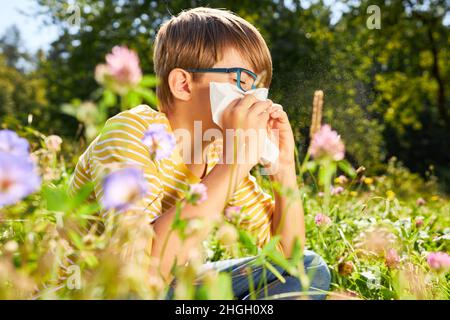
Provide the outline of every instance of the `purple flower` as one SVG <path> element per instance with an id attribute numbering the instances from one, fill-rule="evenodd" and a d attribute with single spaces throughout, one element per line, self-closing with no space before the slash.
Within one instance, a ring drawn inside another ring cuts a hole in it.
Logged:
<path id="1" fill-rule="evenodd" d="M 320 227 L 329 225 L 330 223 L 331 225 L 331 219 L 327 216 L 323 214 L 317 214 L 314 220 L 316 225 Z"/>
<path id="2" fill-rule="evenodd" d="M 422 206 L 426 204 L 426 201 L 422 198 L 421 197 L 416 200 L 416 204 L 419 206 Z"/>
<path id="3" fill-rule="evenodd" d="M 200 204 L 207 200 L 207 188 L 204 184 L 200 183 L 196 183 L 198 184 L 193 184 L 190 186 L 188 198 L 188 202 L 189 202 L 195 205 Z"/>
<path id="4" fill-rule="evenodd" d="M 126 92 L 130 86 L 132 87 L 138 84 L 142 78 L 142 72 L 139 63 L 139 58 L 135 52 L 125 47 L 116 46 L 112 49 L 112 53 L 106 55 L 106 64 L 97 65 L 95 72 L 95 77 L 98 82 L 102 84 L 110 84 L 112 89 L 122 94 Z"/>
<path id="5" fill-rule="evenodd" d="M 450 268 L 450 256 L 447 254 L 443 252 L 433 252 L 428 254 L 427 258 L 427 262 L 431 269 L 432 269 L 439 272 L 440 271 L 444 271 Z"/>
<path id="6" fill-rule="evenodd" d="M 335 178 L 335 183 L 342 184 L 344 184 L 348 182 L 348 178 L 346 176 L 342 175 L 339 176 Z"/>
<path id="7" fill-rule="evenodd" d="M 174 136 L 166 130 L 166 126 L 162 124 L 152 124 L 144 134 L 144 136 L 142 139 L 143 144 L 149 148 L 150 155 L 153 160 L 159 160 L 170 157 L 175 147 L 176 142 Z"/>
<path id="8" fill-rule="evenodd" d="M 35 166 L 28 155 L 24 156 L 18 156 L 0 151 L 0 207 L 15 203 L 33 192 L 39 188 L 41 181 L 41 179 L 38 174 Z M 19 144 L 23 146 L 22 142 Z"/>
<path id="9" fill-rule="evenodd" d="M 340 186 L 336 187 L 333 187 L 332 185 L 331 190 L 331 194 L 333 195 L 337 195 L 342 193 L 343 191 L 344 193 L 344 188 Z"/>
<path id="10" fill-rule="evenodd" d="M 147 190 L 146 183 L 142 170 L 135 168 L 123 168 L 108 174 L 103 181 L 103 187 L 104 193 L 102 199 L 102 204 L 105 209 L 114 209 L 117 211 L 121 211 L 126 210 L 129 206 L 142 198 Z"/>
<path id="11" fill-rule="evenodd" d="M 61 137 L 60 137 L 56 135 L 51 135 L 45 138 L 45 144 L 48 150 L 52 152 L 59 152 L 61 149 L 61 145 L 63 141 L 62 141 Z"/>
<path id="12" fill-rule="evenodd" d="M 225 217 L 229 220 L 231 220 L 237 217 L 240 213 L 242 209 L 242 207 L 240 206 L 230 206 L 225 209 Z"/>
<path id="13" fill-rule="evenodd" d="M 421 216 L 417 217 L 416 216 L 415 222 L 415 226 L 418 228 L 422 227 L 424 223 L 423 217 Z"/>
<path id="14" fill-rule="evenodd" d="M 385 262 L 386 266 L 392 269 L 396 268 L 399 264 L 400 262 L 400 258 L 396 250 L 392 248 L 386 252 L 385 258 Z"/>
<path id="15" fill-rule="evenodd" d="M 315 159 L 330 158 L 336 161 L 343 160 L 345 152 L 345 147 L 339 136 L 336 131 L 333 131 L 329 125 L 323 125 L 319 131 L 314 135 L 310 146 L 310 150 L 311 154 Z"/>
<path id="16" fill-rule="evenodd" d="M 142 79 L 142 74 L 139 63 L 139 58 L 137 54 L 133 51 L 125 47 L 121 46 L 116 46 L 112 48 L 112 53 L 106 55 L 106 59 L 107 65 L 112 76 L 119 82 L 125 83 L 129 83 L 134 85 L 138 83 Z"/>
<path id="17" fill-rule="evenodd" d="M 13 155 L 20 156 L 29 157 L 29 144 L 27 140 L 18 136 L 16 132 L 7 129 L 5 130 L 0 130 L 0 152 L 5 152 Z"/>

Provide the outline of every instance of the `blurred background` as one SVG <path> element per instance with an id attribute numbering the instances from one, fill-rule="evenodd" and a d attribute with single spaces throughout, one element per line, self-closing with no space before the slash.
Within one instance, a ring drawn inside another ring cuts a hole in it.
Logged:
<path id="1" fill-rule="evenodd" d="M 258 27 L 270 47 L 273 59 L 274 75 L 270 91 L 272 99 L 282 104 L 289 114 L 301 154 L 306 151 L 314 90 L 321 89 L 325 92 L 324 120 L 340 133 L 347 147 L 347 157 L 355 166 L 364 165 L 369 174 L 382 174 L 387 170 L 389 161 L 393 156 L 411 175 L 425 179 L 437 178 L 442 191 L 450 192 L 450 45 L 450 1 L 446 0 L 295 1 L 269 0 L 214 1 L 86 0 L 80 1 L 28 0 L 8 1 L 2 0 L 0 14 L 0 109 L 1 127 L 20 131 L 29 124 L 44 134 L 57 134 L 64 138 L 67 160 L 75 165 L 78 155 L 87 147 L 83 135 L 84 127 L 76 118 L 62 112 L 62 104 L 96 99 L 97 85 L 94 78 L 94 68 L 115 45 L 125 45 L 138 52 L 144 73 L 153 73 L 152 59 L 153 41 L 160 24 L 171 16 L 191 7 L 206 6 L 232 10 Z M 111 115 L 120 110 L 111 108 Z"/>

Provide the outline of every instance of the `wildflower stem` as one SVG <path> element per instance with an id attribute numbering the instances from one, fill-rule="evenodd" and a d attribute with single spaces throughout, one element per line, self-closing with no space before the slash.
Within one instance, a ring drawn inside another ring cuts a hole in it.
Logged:
<path id="1" fill-rule="evenodd" d="M 160 259 L 158 260 L 162 261 L 170 236 L 175 229 L 175 224 L 178 220 L 179 219 L 175 219 L 168 233 L 167 233 L 163 243 L 162 249 L 160 255 Z M 182 203 L 179 201 L 177 201 L 176 204 L 176 217 L 179 217 L 181 213 L 182 207 Z M 159 269 L 160 274 L 161 272 L 161 265 L 160 263 L 158 270 Z"/>

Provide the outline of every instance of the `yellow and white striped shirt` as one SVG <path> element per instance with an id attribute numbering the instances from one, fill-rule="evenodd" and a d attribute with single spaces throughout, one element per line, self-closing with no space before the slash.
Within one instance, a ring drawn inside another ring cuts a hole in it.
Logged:
<path id="1" fill-rule="evenodd" d="M 102 182 L 104 170 L 114 165 L 124 166 L 129 165 L 142 168 L 148 187 L 147 192 L 143 199 L 133 205 L 132 210 L 139 210 L 148 214 L 150 219 L 154 219 L 173 206 L 177 200 L 182 199 L 183 195 L 189 184 L 199 183 L 200 179 L 191 172 L 182 160 L 180 153 L 175 150 L 169 158 L 153 161 L 146 146 L 141 141 L 149 125 L 158 123 L 163 124 L 170 130 L 170 124 L 165 114 L 154 110 L 145 105 L 140 105 L 129 110 L 121 112 L 107 120 L 105 127 L 112 125 L 111 130 L 106 130 L 94 139 L 85 152 L 80 157 L 70 182 L 69 191 L 72 195 L 86 183 L 92 181 L 94 185 L 94 189 L 89 199 L 100 201 L 103 195 Z M 271 196 L 263 191 L 256 181 L 255 177 L 249 174 L 239 185 L 226 206 L 242 206 L 242 212 L 239 227 L 250 232 L 256 237 L 258 246 L 262 246 L 270 240 L 271 236 L 270 228 L 274 206 L 274 202 Z M 219 160 L 219 153 L 222 146 L 218 143 L 213 143 L 207 153 L 207 172 L 208 174 Z M 101 215 L 107 215 L 107 211 L 102 210 Z"/>

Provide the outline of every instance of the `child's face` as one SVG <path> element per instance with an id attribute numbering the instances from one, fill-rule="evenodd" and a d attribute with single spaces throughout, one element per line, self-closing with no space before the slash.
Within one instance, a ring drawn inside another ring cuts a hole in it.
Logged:
<path id="1" fill-rule="evenodd" d="M 204 125 L 207 124 L 208 127 L 215 126 L 212 121 L 212 117 L 210 108 L 209 87 L 210 82 L 228 82 L 236 85 L 236 73 L 202 73 L 196 75 L 197 79 L 193 82 L 191 94 L 192 109 L 201 117 Z M 254 72 L 255 71 L 251 64 L 244 59 L 235 49 L 227 49 L 223 54 L 222 59 L 215 64 L 212 68 L 227 68 L 238 67 L 247 69 Z M 241 82 L 251 83 L 253 80 L 246 73 L 241 73 Z"/>

